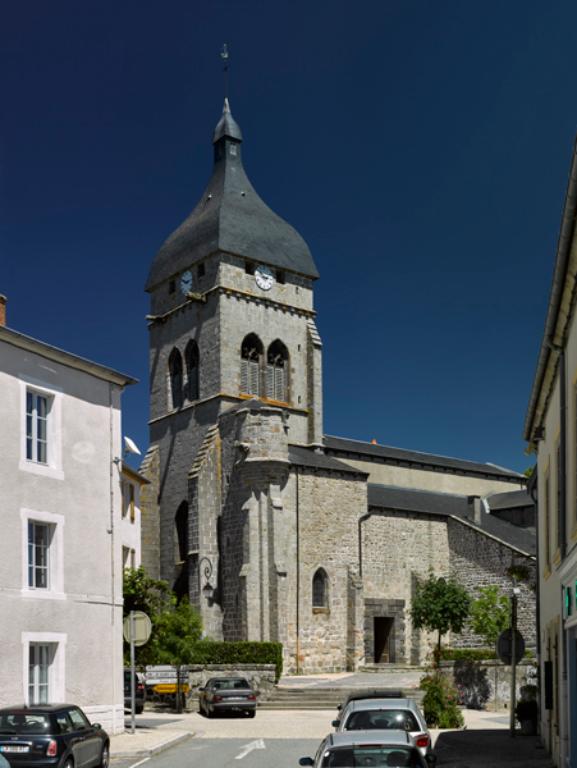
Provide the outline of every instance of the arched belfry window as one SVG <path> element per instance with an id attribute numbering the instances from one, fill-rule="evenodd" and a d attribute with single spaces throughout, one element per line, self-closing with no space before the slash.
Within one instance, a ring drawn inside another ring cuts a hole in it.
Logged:
<path id="1" fill-rule="evenodd" d="M 286 347 L 280 340 L 275 340 L 269 347 L 267 355 L 266 378 L 266 397 L 272 399 L 285 402 L 288 402 L 288 351 Z"/>
<path id="2" fill-rule="evenodd" d="M 199 351 L 197 341 L 191 340 L 187 345 L 185 352 L 186 375 L 187 377 L 186 388 L 187 400 L 192 401 L 199 400 Z"/>
<path id="3" fill-rule="evenodd" d="M 261 367 L 263 356 L 263 345 L 259 338 L 254 334 L 248 334 L 242 342 L 241 354 L 240 389 L 241 393 L 261 396 Z"/>
<path id="4" fill-rule="evenodd" d="M 312 588 L 312 604 L 313 608 L 329 608 L 328 582 L 328 577 L 326 572 L 323 568 L 319 568 L 315 573 L 313 577 Z"/>
<path id="5" fill-rule="evenodd" d="M 169 358 L 169 374 L 171 407 L 174 409 L 180 408 L 183 403 L 183 369 L 182 358 L 179 350 L 175 348 L 172 351 Z"/>

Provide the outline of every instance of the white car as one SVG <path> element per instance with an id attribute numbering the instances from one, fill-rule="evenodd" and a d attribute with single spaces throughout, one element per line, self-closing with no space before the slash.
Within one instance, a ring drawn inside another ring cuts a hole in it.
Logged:
<path id="1" fill-rule="evenodd" d="M 407 732 L 390 730 L 384 731 L 372 730 L 368 731 L 352 731 L 329 734 L 321 743 L 314 757 L 301 757 L 298 765 L 316 768 L 358 768 L 362 767 L 381 768 L 432 768 L 436 763 L 436 758 L 431 754 L 424 757 L 414 743 L 413 739 Z"/>
<path id="2" fill-rule="evenodd" d="M 430 734 L 424 717 L 416 703 L 411 698 L 389 698 L 377 699 L 371 698 L 353 700 L 346 704 L 340 714 L 339 719 L 332 722 L 333 727 L 339 732 L 363 730 L 401 730 L 410 734 L 424 757 L 432 753 L 432 743 Z"/>

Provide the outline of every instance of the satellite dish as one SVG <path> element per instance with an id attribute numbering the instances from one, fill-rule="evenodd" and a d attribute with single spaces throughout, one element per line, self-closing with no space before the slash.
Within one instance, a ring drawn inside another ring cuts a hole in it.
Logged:
<path id="1" fill-rule="evenodd" d="M 130 437 L 124 436 L 123 438 L 124 446 L 124 450 L 125 454 L 141 455 L 141 451 L 140 451 L 135 443 Z"/>

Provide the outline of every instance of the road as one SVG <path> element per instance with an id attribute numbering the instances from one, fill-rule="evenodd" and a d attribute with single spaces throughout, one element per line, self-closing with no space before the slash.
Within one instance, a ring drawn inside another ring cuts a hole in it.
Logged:
<path id="1" fill-rule="evenodd" d="M 149 758 L 144 762 L 136 761 L 143 768 L 274 768 L 296 768 L 300 756 L 314 755 L 320 740 L 305 740 L 265 738 L 253 739 L 192 738 L 156 756 Z M 111 768 L 128 768 L 135 765 L 134 760 L 113 760 Z"/>

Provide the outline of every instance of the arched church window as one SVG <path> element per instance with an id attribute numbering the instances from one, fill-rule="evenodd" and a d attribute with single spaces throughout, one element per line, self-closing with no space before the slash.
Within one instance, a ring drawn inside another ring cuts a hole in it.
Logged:
<path id="1" fill-rule="evenodd" d="M 181 562 L 186 561 L 189 548 L 188 533 L 189 529 L 188 510 L 188 503 L 184 500 L 178 507 L 175 517 L 175 525 L 176 553 L 177 561 Z"/>
<path id="2" fill-rule="evenodd" d="M 183 401 L 183 369 L 182 358 L 179 350 L 175 348 L 172 351 L 169 358 L 169 372 L 171 405 L 173 409 L 181 408 Z"/>
<path id="3" fill-rule="evenodd" d="M 194 401 L 199 399 L 199 351 L 197 341 L 191 340 L 187 345 L 185 352 L 185 360 L 187 381 L 186 386 L 187 390 L 186 394 L 189 401 Z"/>
<path id="4" fill-rule="evenodd" d="M 313 599 L 312 602 L 313 608 L 328 608 L 328 577 L 326 572 L 323 568 L 319 568 L 315 573 L 313 577 L 312 588 L 312 595 Z"/>
<path id="5" fill-rule="evenodd" d="M 269 347 L 267 355 L 266 380 L 266 394 L 267 398 L 285 402 L 288 401 L 288 351 L 286 347 L 280 340 L 276 340 Z"/>
<path id="6" fill-rule="evenodd" d="M 263 345 L 259 338 L 254 334 L 248 334 L 242 342 L 241 351 L 241 355 L 240 390 L 242 393 L 260 396 L 261 392 L 261 364 L 263 356 Z"/>

